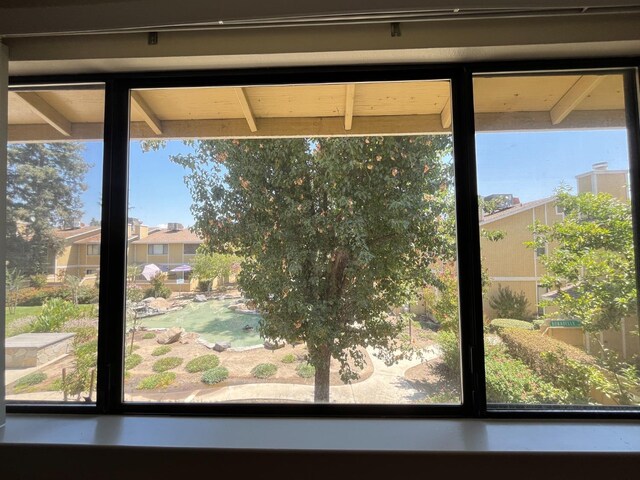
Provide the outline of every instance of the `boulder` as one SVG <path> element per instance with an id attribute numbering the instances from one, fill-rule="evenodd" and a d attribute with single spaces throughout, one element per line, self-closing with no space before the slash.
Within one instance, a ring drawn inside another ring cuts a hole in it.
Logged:
<path id="1" fill-rule="evenodd" d="M 203 295 L 199 294 L 195 296 L 194 301 L 195 302 L 200 302 L 200 303 L 208 301 L 207 300 L 207 298 Z"/>
<path id="2" fill-rule="evenodd" d="M 213 346 L 213 350 L 218 352 L 222 352 L 230 348 L 231 346 L 231 344 L 227 342 L 216 342 Z"/>
<path id="3" fill-rule="evenodd" d="M 264 343 L 264 348 L 268 349 L 269 350 L 276 350 L 284 347 L 286 342 L 282 341 L 274 340 L 270 339 L 266 339 Z"/>
<path id="4" fill-rule="evenodd" d="M 188 332 L 190 333 L 184 333 L 180 336 L 179 341 L 179 343 L 184 344 L 188 344 L 196 342 L 198 338 L 199 338 L 197 333 L 192 332 Z"/>
<path id="5" fill-rule="evenodd" d="M 165 331 L 164 331 L 157 336 L 157 343 L 162 344 L 170 344 L 179 341 L 180 337 L 184 331 L 184 329 L 177 327 L 172 327 Z"/>
<path id="6" fill-rule="evenodd" d="M 246 310 L 247 308 L 246 304 L 244 303 L 234 303 L 236 304 L 232 304 L 227 307 L 228 309 L 233 311 L 240 310 Z"/>
<path id="7" fill-rule="evenodd" d="M 211 343 L 200 337 L 196 341 L 197 343 L 202 345 L 209 349 L 214 349 L 215 345 L 214 343 Z"/>

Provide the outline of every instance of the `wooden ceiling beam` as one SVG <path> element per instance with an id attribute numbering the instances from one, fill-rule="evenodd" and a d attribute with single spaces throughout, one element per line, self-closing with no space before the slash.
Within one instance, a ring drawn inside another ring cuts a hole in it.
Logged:
<path id="1" fill-rule="evenodd" d="M 160 138 L 172 139 L 225 138 L 264 138 L 287 137 L 330 136 L 451 134 L 451 130 L 443 128 L 441 114 L 388 116 L 359 116 L 349 132 L 344 130 L 344 121 L 343 117 L 293 118 L 261 118 L 260 132 L 249 132 L 245 119 L 209 120 L 163 120 L 163 132 Z M 550 131 L 625 128 L 625 110 L 608 110 L 588 111 L 576 110 L 559 125 L 552 125 L 548 111 L 499 113 L 477 113 L 475 123 L 477 132 L 507 132 Z M 73 137 L 66 136 L 46 124 L 9 124 L 8 129 L 8 138 L 11 143 L 102 140 L 103 128 L 102 123 L 73 123 Z M 139 121 L 131 124 L 131 138 L 139 140 L 158 138 L 145 122 Z"/>
<path id="2" fill-rule="evenodd" d="M 444 129 L 450 129 L 452 123 L 451 102 L 451 97 L 449 96 L 440 114 L 442 127 Z"/>
<path id="3" fill-rule="evenodd" d="M 549 113 L 552 125 L 558 125 L 592 92 L 605 77 L 603 76 L 587 75 L 589 76 L 582 76 L 573 84 L 556 104 L 552 108 Z"/>
<path id="4" fill-rule="evenodd" d="M 258 130 L 255 118 L 251 108 L 245 91 L 242 87 L 234 88 L 234 89 L 242 110 L 244 116 L 251 132 L 255 132 Z"/>
<path id="5" fill-rule="evenodd" d="M 144 121 L 156 135 L 162 135 L 163 133 L 162 122 L 156 115 L 143 98 L 139 92 L 133 91 L 131 93 L 131 104 L 143 118 Z"/>
<path id="6" fill-rule="evenodd" d="M 345 109 L 344 128 L 348 131 L 352 129 L 354 108 L 355 90 L 355 84 L 347 84 L 346 87 L 345 105 Z"/>
<path id="7" fill-rule="evenodd" d="M 72 133 L 72 123 L 42 98 L 38 93 L 32 92 L 12 92 L 12 94 L 19 98 L 29 106 L 37 115 L 63 135 L 67 137 L 70 137 Z"/>

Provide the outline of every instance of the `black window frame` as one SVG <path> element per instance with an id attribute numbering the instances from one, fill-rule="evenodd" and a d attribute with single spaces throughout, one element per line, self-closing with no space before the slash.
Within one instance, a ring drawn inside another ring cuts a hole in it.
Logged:
<path id="1" fill-rule="evenodd" d="M 601 58 L 424 65 L 390 65 L 219 70 L 207 71 L 35 76 L 9 77 L 9 85 L 76 84 L 98 81 L 105 84 L 104 157 L 103 165 L 100 304 L 99 315 L 97 398 L 96 404 L 24 403 L 7 403 L 8 413 L 131 414 L 150 414 L 231 416 L 334 417 L 561 418 L 611 419 L 640 418 L 640 408 L 557 406 L 487 406 L 485 390 L 479 220 L 477 191 L 473 85 L 473 76 L 487 74 L 572 73 L 599 70 L 624 72 L 625 100 L 632 191 L 640 193 L 640 120 L 638 116 L 638 70 L 640 58 Z M 407 81 L 412 80 L 449 80 L 451 85 L 452 129 L 454 148 L 459 281 L 460 312 L 462 404 L 454 405 L 241 404 L 149 404 L 127 403 L 123 401 L 123 364 L 128 198 L 128 173 L 130 90 L 143 88 L 197 87 Z M 639 253 L 640 194 L 632 197 L 635 251 Z M 636 254 L 636 278 L 640 286 L 640 255 Z"/>
<path id="2" fill-rule="evenodd" d="M 193 243 L 184 243 L 183 246 L 183 255 L 195 255 L 199 244 Z M 196 247 L 193 249 L 193 253 L 188 253 L 186 252 L 187 246 L 192 247 Z"/>

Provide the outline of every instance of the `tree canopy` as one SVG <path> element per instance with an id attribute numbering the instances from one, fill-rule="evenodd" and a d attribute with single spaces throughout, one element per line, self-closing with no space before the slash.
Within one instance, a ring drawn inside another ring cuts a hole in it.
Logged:
<path id="1" fill-rule="evenodd" d="M 532 228 L 535 240 L 530 245 L 534 247 L 552 246 L 549 253 L 540 258 L 546 270 L 541 284 L 555 291 L 555 297 L 551 302 L 564 316 L 581 320 L 586 331 L 595 332 L 618 327 L 623 318 L 636 312 L 637 298 L 631 207 L 628 202 L 622 202 L 605 193 L 572 195 L 564 189 L 557 193 L 557 203 L 564 211 L 564 220 L 549 226 L 537 223 Z"/>
<path id="2" fill-rule="evenodd" d="M 61 247 L 61 241 L 53 235 L 54 229 L 79 219 L 82 213 L 81 193 L 87 189 L 83 179 L 89 168 L 82 156 L 83 146 L 78 143 L 54 143 L 48 144 L 35 143 L 11 145 L 8 146 L 7 185 L 7 256 L 10 267 L 15 268 L 25 274 L 47 273 L 47 257 L 49 252 L 57 253 Z"/>
<path id="3" fill-rule="evenodd" d="M 193 143 L 194 153 L 171 157 L 190 171 L 185 178 L 193 198 L 194 228 L 210 251 L 236 254 L 244 258 L 238 281 L 243 292 L 255 302 L 263 317 L 260 328 L 263 337 L 291 342 L 306 341 L 309 362 L 315 367 L 315 401 L 329 401 L 329 368 L 331 357 L 338 360 L 343 381 L 356 379 L 365 359 L 360 347 L 375 347 L 388 362 L 394 361 L 395 339 L 403 324 L 389 320 L 390 309 L 410 302 L 420 287 L 439 282 L 432 266 L 455 257 L 455 237 L 453 183 L 453 166 L 450 158 L 451 140 L 447 136 L 424 137 L 362 137 L 340 138 L 200 141 Z"/>

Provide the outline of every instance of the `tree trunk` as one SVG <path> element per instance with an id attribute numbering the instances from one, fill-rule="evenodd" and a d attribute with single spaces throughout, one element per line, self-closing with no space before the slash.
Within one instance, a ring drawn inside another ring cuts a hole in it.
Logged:
<path id="1" fill-rule="evenodd" d="M 330 396 L 330 365 L 331 355 L 328 347 L 322 345 L 312 356 L 314 361 L 315 373 L 314 403 L 328 403 Z"/>

